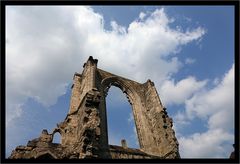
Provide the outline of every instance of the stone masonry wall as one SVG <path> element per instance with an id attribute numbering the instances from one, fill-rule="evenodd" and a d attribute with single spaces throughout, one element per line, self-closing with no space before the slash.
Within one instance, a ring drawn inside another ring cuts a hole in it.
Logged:
<path id="1" fill-rule="evenodd" d="M 72 92 L 69 111 L 64 121 L 59 123 L 55 129 L 50 134 L 45 129 L 39 138 L 34 139 L 28 142 L 27 146 L 19 146 L 13 151 L 10 157 L 11 159 L 24 158 L 31 158 L 36 159 L 40 158 L 69 159 L 96 158 L 110 158 L 114 159 L 125 158 L 156 158 L 160 159 L 171 158 L 180 158 L 178 150 L 178 144 L 173 128 L 172 130 L 173 121 L 168 115 L 166 109 L 161 102 L 153 82 L 149 80 L 145 83 L 141 84 L 132 80 L 121 77 L 97 68 L 97 60 L 92 57 L 89 58 L 82 68 L 84 68 L 81 74 L 75 73 L 73 80 Z M 108 90 L 112 85 L 120 88 L 126 96 L 131 104 L 139 142 L 140 146 L 140 149 L 133 149 L 125 147 L 110 145 L 108 143 L 107 121 L 106 110 L 106 97 Z M 52 139 L 55 133 L 59 132 L 61 136 L 61 144 L 56 144 L 52 143 Z"/>

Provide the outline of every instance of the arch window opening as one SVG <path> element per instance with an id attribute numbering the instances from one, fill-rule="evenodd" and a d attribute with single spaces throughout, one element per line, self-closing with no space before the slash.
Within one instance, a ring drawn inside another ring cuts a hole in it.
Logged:
<path id="1" fill-rule="evenodd" d="M 139 143 L 136 130 L 136 126 L 134 120 L 132 109 L 132 107 L 128 100 L 126 96 L 122 91 L 122 90 L 117 87 L 113 86 L 111 86 L 108 91 L 108 93 L 106 99 L 107 122 L 108 130 L 108 141 L 110 145 L 116 145 L 131 148 L 135 148 L 139 149 Z"/>
<path id="2" fill-rule="evenodd" d="M 52 143 L 62 144 L 61 143 L 61 136 L 59 132 L 57 132 L 53 135 L 53 139 Z"/>

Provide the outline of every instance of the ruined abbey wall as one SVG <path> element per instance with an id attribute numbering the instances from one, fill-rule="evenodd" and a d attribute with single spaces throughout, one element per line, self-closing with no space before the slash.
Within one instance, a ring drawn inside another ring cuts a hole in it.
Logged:
<path id="1" fill-rule="evenodd" d="M 153 82 L 149 80 L 145 83 L 142 84 L 126 78 L 118 76 L 103 70 L 97 68 L 97 60 L 89 57 L 88 61 L 84 64 L 84 68 L 81 74 L 75 72 L 73 79 L 72 92 L 69 111 L 64 121 L 58 124 L 56 128 L 49 135 L 46 131 L 40 136 L 44 136 L 28 142 L 28 146 L 22 146 L 20 151 L 19 149 L 14 150 L 10 158 L 38 158 L 42 157 L 63 158 L 110 158 L 114 159 L 119 158 L 157 158 L 161 159 L 170 158 L 180 158 L 178 150 L 178 143 L 172 128 L 173 124 L 172 120 L 168 115 L 166 109 L 162 104 Z M 131 105 L 140 146 L 140 149 L 127 148 L 126 146 L 121 147 L 108 144 L 107 120 L 106 113 L 106 97 L 108 90 L 111 86 L 119 87 L 127 97 Z M 53 135 L 58 132 L 61 134 L 61 144 L 53 146 L 52 141 Z M 39 155 L 36 150 L 39 148 L 45 147 L 45 152 Z M 28 155 L 34 152 L 36 154 L 26 156 L 27 149 L 29 149 Z M 57 147 L 55 152 L 53 147 Z"/>

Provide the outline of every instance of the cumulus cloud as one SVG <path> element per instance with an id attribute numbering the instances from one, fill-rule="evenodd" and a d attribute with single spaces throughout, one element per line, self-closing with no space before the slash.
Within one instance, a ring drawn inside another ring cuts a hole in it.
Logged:
<path id="1" fill-rule="evenodd" d="M 210 116 L 219 112 L 226 111 L 226 109 L 229 113 L 233 113 L 234 109 L 234 63 L 231 68 L 225 75 L 220 83 L 212 89 L 210 90 L 204 90 L 195 94 L 192 98 L 186 101 L 186 111 L 189 118 L 192 118 L 196 116 L 201 118 L 205 118 L 208 116 Z"/>
<path id="2" fill-rule="evenodd" d="M 232 131 L 234 130 L 234 63 L 230 70 L 222 77 L 221 81 L 217 84 L 211 89 L 202 88 L 201 90 L 195 92 L 193 96 L 185 100 L 185 111 L 180 113 L 179 111 L 174 117 L 175 123 L 175 128 L 177 129 L 179 137 L 180 151 L 182 157 L 189 158 L 193 158 L 195 157 L 200 158 L 205 157 L 228 158 L 232 149 L 231 144 L 234 143 L 234 135 Z M 200 133 L 196 133 L 186 136 L 181 135 L 181 131 L 180 126 L 188 126 L 191 120 L 197 117 L 202 120 L 207 120 L 207 131 Z"/>
<path id="3" fill-rule="evenodd" d="M 194 78 L 196 77 L 191 76 L 184 79 L 183 79 L 175 84 L 174 80 L 168 80 L 164 81 L 160 88 L 159 94 L 161 95 L 161 99 L 162 99 L 165 105 L 174 104 L 180 104 L 184 103 L 187 99 L 191 97 L 193 94 L 194 93 L 202 88 L 206 85 L 207 81 L 208 80 L 198 81 Z"/>
<path id="4" fill-rule="evenodd" d="M 147 13 L 141 12 L 137 18 L 127 26 L 120 25 L 115 21 L 110 22 L 112 29 L 108 30 L 104 29 L 104 16 L 97 13 L 90 7 L 76 6 L 57 6 L 59 7 L 35 6 L 21 7 L 8 6 L 6 10 L 6 70 L 7 128 L 9 124 L 17 126 L 14 122 L 14 119 L 21 116 L 23 110 L 23 105 L 28 98 L 33 98 L 38 102 L 46 106 L 50 106 L 56 103 L 58 97 L 65 94 L 67 85 L 71 82 L 73 73 L 77 71 L 81 72 L 83 64 L 90 55 L 99 60 L 99 67 L 116 74 L 141 82 L 145 82 L 148 78 L 152 79 L 159 88 L 157 88 L 164 104 L 185 104 L 186 110 L 177 113 L 174 126 L 180 124 L 185 126 L 189 125 L 189 121 L 197 117 L 208 121 L 208 131 L 201 133 L 196 133 L 189 136 L 181 136 L 179 140 L 181 155 L 184 157 L 213 157 L 227 156 L 230 148 L 223 143 L 233 141 L 233 136 L 229 131 L 233 129 L 234 111 L 234 65 L 222 78 L 216 78 L 215 87 L 209 90 L 206 86 L 207 80 L 200 81 L 191 76 L 177 82 L 171 77 L 184 65 L 178 59 L 177 53 L 181 50 L 182 46 L 194 41 L 199 41 L 207 31 L 200 27 L 191 30 L 175 29 L 170 27 L 170 23 L 174 22 L 174 18 L 170 18 L 164 10 L 164 8 L 158 9 L 151 13 Z M 116 139 L 113 143 L 119 143 L 120 139 L 117 135 L 110 139 L 110 141 Z M 194 63 L 194 59 L 187 58 L 184 64 L 190 64 Z"/>
<path id="5" fill-rule="evenodd" d="M 232 135 L 221 129 L 213 129 L 215 130 L 210 130 L 204 133 L 195 133 L 192 135 L 188 137 L 182 137 L 178 140 L 180 145 L 180 153 L 182 158 L 224 158 L 229 157 L 229 153 L 232 149 L 230 144 L 226 144 L 224 143 L 228 141 L 228 142 L 233 140 L 233 135 Z"/>
<path id="6" fill-rule="evenodd" d="M 186 119 L 186 114 L 185 116 L 184 112 L 176 112 L 178 113 L 174 115 L 174 120 L 175 124 L 173 125 L 176 132 L 177 131 L 178 131 L 180 127 L 184 127 L 190 123 L 189 120 Z"/>
<path id="7" fill-rule="evenodd" d="M 46 107 L 48 107 L 55 104 L 59 96 L 65 94 L 67 87 L 71 82 L 74 72 L 82 72 L 82 65 L 90 55 L 99 60 L 99 67 L 108 71 L 140 82 L 144 82 L 148 79 L 152 79 L 157 84 L 161 84 L 165 81 L 161 91 L 167 93 L 165 89 L 180 89 L 176 95 L 176 100 L 172 100 L 166 103 L 182 103 L 184 99 L 179 96 L 184 91 L 184 98 L 189 98 L 192 93 L 205 85 L 205 81 L 197 81 L 194 77 L 190 77 L 175 84 L 174 80 L 169 80 L 173 74 L 177 72 L 184 65 L 178 59 L 177 55 L 183 46 L 191 42 L 201 40 L 206 30 L 200 27 L 187 31 L 171 28 L 170 24 L 174 22 L 174 18 L 170 18 L 164 10 L 164 8 L 158 9 L 151 13 L 145 13 L 141 12 L 137 18 L 127 26 L 120 25 L 115 21 L 110 22 L 112 29 L 107 31 L 104 27 L 104 16 L 95 12 L 91 7 L 81 6 L 7 6 L 6 11 L 6 93 L 7 106 L 6 111 L 7 127 L 7 131 L 11 131 L 10 125 L 18 126 L 14 120 L 22 115 L 23 111 L 23 106 L 30 97 Z M 109 140 L 114 143 L 119 143 L 120 139 L 119 136 L 115 136 Z M 216 116 L 211 119 L 216 119 L 221 116 Z M 172 92 L 166 95 L 171 96 Z"/>
<path id="8" fill-rule="evenodd" d="M 108 31 L 104 29 L 104 19 L 102 15 L 94 12 L 92 8 L 83 6 L 60 6 L 56 7 L 50 6 L 10 6 L 6 8 L 6 40 L 8 40 L 6 47 L 7 83 L 7 118 L 8 122 L 14 118 L 20 116 L 21 111 L 20 106 L 30 97 L 46 106 L 54 105 L 58 97 L 62 95 L 66 92 L 66 87 L 71 81 L 73 73 L 77 71 L 81 72 L 81 67 L 87 58 L 91 55 L 99 59 L 99 67 L 105 69 L 114 73 L 122 75 L 144 83 L 149 77 L 158 83 L 173 73 L 177 72 L 181 64 L 174 53 L 171 57 L 172 52 L 176 51 L 180 46 L 201 38 L 204 34 L 205 30 L 199 27 L 191 31 L 181 32 L 168 26 L 174 20 L 169 18 L 163 9 L 158 9 L 146 16 L 143 13 L 139 16 L 146 19 L 131 22 L 128 27 L 119 26 L 116 21 L 111 22 L 112 30 Z M 11 113 L 15 113 L 19 113 L 10 117 Z M 163 58 L 169 56 L 168 60 Z"/>
<path id="9" fill-rule="evenodd" d="M 169 27 L 169 23 L 173 20 L 167 16 L 163 9 L 158 9 L 143 20 L 136 20 L 129 24 L 129 26 L 124 28 L 116 23 L 118 22 L 111 21 L 112 31 L 89 34 L 89 38 L 85 44 L 88 51 L 100 60 L 99 66 L 116 73 L 141 82 L 145 82 L 149 77 L 149 72 L 151 72 L 150 78 L 155 81 L 160 81 L 171 74 L 177 72 L 181 65 L 180 62 L 176 56 L 170 56 L 168 60 L 164 59 L 164 57 L 168 56 L 179 49 L 178 48 L 182 45 L 201 38 L 204 33 L 204 29 L 198 28 L 192 31 L 180 32 Z M 88 49 L 90 45 L 94 45 L 94 48 Z M 114 64 L 114 68 L 110 66 Z"/>

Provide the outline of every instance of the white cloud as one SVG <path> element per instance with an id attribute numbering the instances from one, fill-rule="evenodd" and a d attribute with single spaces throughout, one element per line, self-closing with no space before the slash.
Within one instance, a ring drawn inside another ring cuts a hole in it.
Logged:
<path id="1" fill-rule="evenodd" d="M 130 23 L 129 26 L 121 26 L 115 21 L 111 21 L 112 30 L 109 31 L 104 28 L 104 19 L 102 15 L 94 12 L 92 8 L 83 6 L 24 6 L 8 6 L 6 9 L 6 38 L 7 42 L 6 47 L 6 78 L 7 82 L 6 91 L 7 109 L 6 113 L 7 117 L 7 128 L 10 123 L 16 125 L 14 119 L 21 116 L 22 110 L 22 105 L 25 104 L 28 98 L 32 98 L 47 107 L 56 103 L 58 97 L 65 94 L 67 85 L 71 82 L 74 72 L 81 72 L 83 64 L 90 55 L 99 60 L 99 67 L 108 71 L 140 82 L 144 82 L 148 79 L 152 79 L 155 83 L 159 84 L 178 71 L 182 64 L 178 59 L 177 54 L 180 50 L 181 46 L 200 39 L 205 33 L 205 29 L 199 27 L 190 31 L 180 31 L 169 26 L 175 19 L 169 18 L 164 9 L 158 9 L 153 12 L 146 15 L 139 13 L 140 20 L 136 20 Z M 186 81 L 190 83 L 202 84 L 191 78 Z M 186 89 L 189 93 L 185 95 L 187 99 L 192 92 L 187 86 Z M 173 82 L 169 82 L 171 88 L 179 85 L 174 86 Z M 176 102 L 181 102 L 182 98 L 176 97 L 180 100 Z"/>
<path id="2" fill-rule="evenodd" d="M 218 112 L 227 110 L 229 113 L 233 113 L 234 107 L 234 63 L 231 68 L 228 72 L 223 78 L 221 82 L 217 86 L 210 90 L 204 90 L 195 94 L 192 98 L 186 101 L 186 111 L 189 118 L 192 118 L 196 116 L 201 118 L 205 118 L 214 114 L 218 113 Z"/>
<path id="3" fill-rule="evenodd" d="M 142 21 L 146 15 L 144 12 L 141 12 L 139 15 L 139 17 Z"/>
<path id="4" fill-rule="evenodd" d="M 231 142 L 233 139 L 233 135 L 226 132 L 221 129 L 213 129 L 215 130 L 210 130 L 204 133 L 196 133 L 188 137 L 182 137 L 177 141 L 179 141 L 180 149 L 180 153 L 182 158 L 228 158 L 232 149 L 230 144 L 224 146 L 224 142 Z"/>
<path id="5" fill-rule="evenodd" d="M 164 81 L 160 88 L 159 94 L 165 105 L 172 104 L 180 104 L 184 103 L 187 99 L 191 97 L 193 94 L 194 93 L 202 88 L 206 85 L 207 81 L 208 80 L 201 81 L 197 81 L 195 78 L 195 77 L 190 76 L 180 81 L 175 84 L 174 80 L 168 80 Z"/>
<path id="6" fill-rule="evenodd" d="M 182 112 L 177 113 L 174 120 L 174 125 L 181 125 L 188 126 L 189 120 L 197 117 L 208 120 L 208 131 L 201 133 L 196 133 L 187 137 L 181 136 L 179 140 L 181 155 L 184 157 L 214 157 L 227 156 L 231 148 L 224 146 L 224 142 L 233 142 L 233 135 L 228 131 L 233 129 L 233 125 L 234 75 L 234 64 L 230 70 L 223 78 L 221 82 L 215 82 L 215 87 L 209 91 L 205 87 L 207 80 L 199 81 L 192 77 L 188 77 L 178 82 L 171 79 L 171 75 L 181 69 L 182 63 L 178 60 L 177 53 L 181 50 L 181 46 L 189 43 L 195 40 L 200 41 L 206 30 L 199 27 L 190 31 L 185 32 L 180 27 L 176 29 L 170 28 L 169 24 L 175 20 L 168 17 L 163 8 L 156 10 L 151 14 L 139 13 L 139 19 L 130 23 L 128 27 L 118 25 L 116 21 L 111 22 L 112 30 L 108 31 L 104 29 L 104 20 L 103 16 L 95 12 L 89 7 L 36 7 L 7 7 L 6 14 L 7 18 L 6 27 L 7 44 L 6 48 L 7 80 L 7 127 L 10 123 L 13 125 L 15 117 L 20 117 L 23 110 L 22 106 L 28 98 L 33 98 L 47 107 L 56 103 L 58 97 L 62 95 L 66 92 L 66 87 L 71 81 L 73 73 L 77 71 L 81 72 L 82 65 L 90 55 L 99 60 L 99 67 L 109 71 L 144 83 L 149 77 L 157 84 L 163 84 L 158 89 L 164 104 L 186 104 L 186 113 Z M 187 57 L 184 64 L 192 64 L 195 60 Z M 120 139 L 113 141 L 114 136 L 109 142 L 120 143 Z"/>
<path id="7" fill-rule="evenodd" d="M 72 75 L 76 71 L 81 72 L 81 67 L 87 58 L 91 55 L 99 59 L 99 67 L 144 83 L 149 78 L 157 82 L 161 81 L 173 73 L 177 72 L 181 64 L 176 57 L 170 57 L 170 60 L 164 60 L 162 57 L 170 54 L 182 45 L 201 38 L 204 34 L 204 29 L 198 28 L 191 31 L 181 32 L 170 28 L 169 25 L 173 20 L 168 17 L 163 8 L 155 11 L 143 21 L 134 21 L 127 27 L 118 26 L 117 22 L 112 22 L 112 31 L 106 31 L 103 26 L 104 21 L 103 16 L 95 12 L 89 7 L 71 6 L 65 7 L 61 6 L 55 7 L 44 6 L 14 7 L 11 6 L 6 8 L 6 34 L 8 42 L 6 47 L 7 81 L 7 117 L 10 111 L 15 111 L 17 108 L 11 108 L 9 104 L 13 104 L 17 105 L 25 102 L 30 96 L 46 106 L 54 105 L 58 97 L 66 92 L 66 85 L 71 82 Z"/>
<path id="8" fill-rule="evenodd" d="M 186 58 L 185 60 L 185 64 L 191 64 L 195 63 L 196 60 L 191 58 Z"/>
<path id="9" fill-rule="evenodd" d="M 231 133 L 234 129 L 234 63 L 231 68 L 224 76 L 218 84 L 213 88 L 209 90 L 205 88 L 195 92 L 192 97 L 185 101 L 186 113 L 179 113 L 174 116 L 175 120 L 175 125 L 179 136 L 180 150 L 182 157 L 189 158 L 193 158 L 195 157 L 200 158 L 205 157 L 228 158 L 232 150 L 232 146 L 230 145 L 234 143 L 234 134 Z M 181 126 L 188 126 L 190 121 L 197 117 L 203 120 L 207 120 L 207 131 L 200 133 L 196 133 L 186 136 L 181 135 Z"/>
<path id="10" fill-rule="evenodd" d="M 185 113 L 181 112 L 178 111 L 177 114 L 174 115 L 173 119 L 174 121 L 173 128 L 178 136 L 181 136 L 181 129 L 187 127 L 185 126 L 190 124 L 190 121 L 186 119 L 186 117 Z"/>
<path id="11" fill-rule="evenodd" d="M 220 81 L 220 79 L 219 78 L 215 78 L 213 81 L 213 85 L 218 85 Z"/>
<path id="12" fill-rule="evenodd" d="M 90 55 L 99 60 L 99 67 L 111 72 L 140 82 L 144 82 L 149 78 L 153 80 L 156 84 L 161 84 L 161 88 L 157 88 L 164 104 L 186 104 L 186 113 L 182 112 L 177 113 L 174 126 L 179 123 L 184 126 L 189 125 L 188 121 L 196 117 L 208 120 L 208 131 L 202 133 L 198 133 L 185 137 L 181 136 L 179 140 L 181 155 L 184 157 L 215 157 L 226 156 L 228 151 L 232 149 L 222 144 L 225 142 L 232 142 L 234 136 L 228 131 L 233 128 L 234 75 L 234 64 L 227 74 L 223 77 L 221 82 L 215 82 L 215 87 L 209 90 L 205 87 L 207 80 L 199 81 L 192 77 L 188 77 L 178 82 L 171 79 L 171 75 L 177 72 L 181 68 L 182 64 L 178 59 L 177 54 L 181 49 L 182 46 L 196 40 L 200 41 L 206 30 L 201 27 L 188 31 L 170 28 L 169 24 L 175 20 L 173 18 L 169 18 L 164 9 L 158 9 L 149 14 L 139 13 L 139 19 L 130 23 L 128 27 L 118 25 L 116 21 L 111 22 L 112 30 L 108 31 L 104 29 L 104 20 L 103 16 L 95 12 L 89 7 L 81 7 L 77 6 L 67 7 L 12 7 L 7 7 L 6 14 L 6 37 L 7 42 L 6 46 L 7 112 L 7 127 L 10 123 L 13 125 L 15 117 L 20 117 L 23 110 L 22 106 L 28 98 L 33 98 L 47 107 L 56 103 L 58 97 L 62 95 L 66 92 L 66 87 L 71 81 L 73 73 L 77 71 L 81 72 L 83 64 Z M 114 137 L 109 140 L 114 143 L 120 143 L 120 137 Z M 187 57 L 185 64 L 191 64 L 195 60 Z M 117 142 L 112 140 L 118 138 Z"/>
<path id="13" fill-rule="evenodd" d="M 118 34 L 124 35 L 128 32 L 126 32 L 126 28 L 117 24 L 117 22 L 113 21 L 111 21 L 111 24 L 112 30 Z"/>

